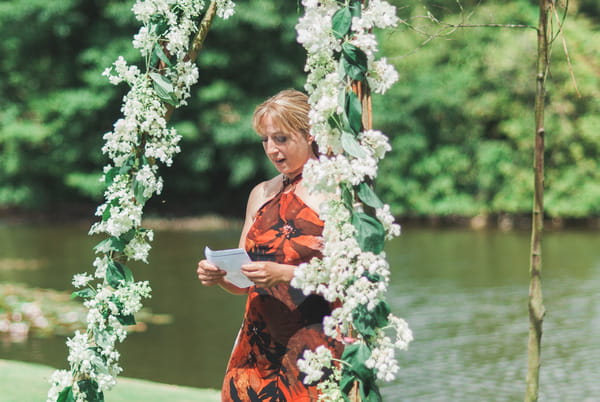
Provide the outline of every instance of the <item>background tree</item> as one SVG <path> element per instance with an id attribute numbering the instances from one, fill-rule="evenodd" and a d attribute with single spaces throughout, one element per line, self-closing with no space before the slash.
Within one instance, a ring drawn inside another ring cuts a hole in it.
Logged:
<path id="1" fill-rule="evenodd" d="M 528 214 L 531 196 L 530 141 L 531 120 L 528 115 L 534 95 L 530 82 L 535 63 L 535 46 L 524 38 L 528 30 L 475 29 L 430 41 L 425 33 L 441 30 L 424 17 L 428 11 L 446 23 L 520 23 L 535 26 L 537 17 L 535 1 L 523 0 L 481 5 L 476 1 L 464 1 L 461 8 L 454 3 L 395 0 L 401 18 L 411 24 L 380 40 L 382 48 L 401 73 L 400 82 L 374 104 L 374 124 L 390 135 L 394 150 L 382 164 L 378 184 L 394 213 L 411 216 L 462 216 L 508 214 Z M 84 204 L 83 216 L 88 216 L 101 197 L 100 169 L 106 161 L 99 151 L 103 133 L 109 131 L 125 88 L 108 86 L 101 73 L 120 53 L 134 63 L 136 59 L 127 44 L 136 29 L 130 11 L 132 0 L 66 0 L 57 4 L 39 1 L 9 0 L 0 3 L 1 62 L 0 99 L 0 209 L 24 208 L 47 211 Z M 159 214 L 217 213 L 238 216 L 242 212 L 228 194 L 248 192 L 253 184 L 272 174 L 248 122 L 254 105 L 272 93 L 287 87 L 302 88 L 306 76 L 303 70 L 304 51 L 296 42 L 294 28 L 300 12 L 295 2 L 273 2 L 269 0 L 250 0 L 239 3 L 236 18 L 215 24 L 201 59 L 201 81 L 186 109 L 175 113 L 172 121 L 184 136 L 182 153 L 165 173 L 166 188 L 148 207 Z M 547 129 L 557 134 L 547 142 L 546 214 L 555 217 L 584 217 L 600 215 L 600 139 L 595 133 L 600 124 L 600 81 L 598 56 L 600 49 L 600 8 L 595 0 L 570 1 L 569 23 L 564 33 L 581 97 L 576 94 L 566 62 L 552 66 L 552 81 L 548 84 Z"/>

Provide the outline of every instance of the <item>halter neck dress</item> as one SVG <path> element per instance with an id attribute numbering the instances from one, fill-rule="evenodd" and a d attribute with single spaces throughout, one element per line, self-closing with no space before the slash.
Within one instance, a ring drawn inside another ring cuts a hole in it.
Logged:
<path id="1" fill-rule="evenodd" d="M 304 374 L 299 371 L 296 363 L 306 349 L 314 350 L 319 344 L 328 347 L 336 358 L 340 357 L 343 350 L 342 344 L 323 334 L 322 323 L 323 317 L 330 314 L 333 306 L 321 296 L 313 294 L 307 296 L 300 290 L 287 283 L 282 283 L 270 288 L 254 286 L 249 288 L 244 318 L 227 368 L 222 390 L 222 401 L 262 401 L 276 402 L 291 401 L 316 401 L 319 395 L 315 384 L 308 386 L 303 383 Z M 323 223 L 316 212 L 306 205 L 293 191 L 301 178 L 297 177 L 291 184 L 259 208 L 252 226 L 247 235 L 245 248 L 253 261 L 273 261 L 284 264 L 298 265 L 315 257 L 321 257 Z"/>

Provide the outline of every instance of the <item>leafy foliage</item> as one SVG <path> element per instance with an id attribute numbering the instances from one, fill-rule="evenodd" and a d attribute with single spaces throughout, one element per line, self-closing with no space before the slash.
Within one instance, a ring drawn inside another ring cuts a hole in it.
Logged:
<path id="1" fill-rule="evenodd" d="M 532 199 L 533 113 L 536 31 L 528 29 L 463 28 L 444 40 L 434 40 L 419 50 L 419 44 L 427 38 L 413 31 L 402 31 L 382 42 L 401 73 L 401 82 L 391 89 L 384 99 L 375 99 L 375 117 L 392 137 L 392 153 L 383 163 L 378 182 L 394 213 L 416 215 L 472 215 L 494 213 L 529 213 Z M 550 216 L 595 217 L 600 213 L 599 183 L 600 137 L 594 134 L 600 125 L 599 82 L 597 58 L 591 56 L 600 50 L 600 32 L 585 16 L 572 14 L 567 17 L 564 34 L 581 97 L 577 96 L 559 37 L 554 46 L 551 76 L 547 84 L 548 94 L 546 117 L 546 211 Z M 528 2 L 515 1 L 499 5 L 487 5 L 476 8 L 471 20 L 463 21 L 458 17 L 447 16 L 447 22 L 457 23 L 536 24 L 536 5 Z M 424 14 L 422 9 L 412 9 L 404 19 Z M 439 26 L 425 25 L 418 28 L 430 32 L 439 31 Z"/>
<path id="2" fill-rule="evenodd" d="M 378 182 L 384 201 L 391 203 L 394 214 L 415 215 L 473 215 L 483 213 L 525 213 L 530 210 L 533 112 L 535 33 L 529 29 L 466 28 L 422 45 L 428 38 L 412 29 L 402 29 L 381 39 L 382 49 L 400 70 L 401 79 L 384 98 L 374 97 L 375 124 L 391 136 L 393 151 L 382 164 Z M 59 2 L 7 0 L 0 3 L 0 48 L 2 55 L 0 89 L 0 207 L 51 209 L 59 205 L 100 200 L 104 185 L 98 181 L 105 159 L 101 153 L 102 134 L 111 130 L 124 88 L 111 86 L 100 73 L 120 55 L 135 63 L 137 53 L 129 44 L 136 27 L 130 10 L 133 1 L 106 1 L 66 0 Z M 226 22 L 216 21 L 200 56 L 201 77 L 189 106 L 176 112 L 172 122 L 184 137 L 181 144 L 183 152 L 166 172 L 163 195 L 150 202 L 149 208 L 162 213 L 212 211 L 224 214 L 240 214 L 239 201 L 230 194 L 246 194 L 252 185 L 273 173 L 250 127 L 250 116 L 257 102 L 285 87 L 301 88 L 304 82 L 304 52 L 296 42 L 294 28 L 300 12 L 295 2 L 252 0 L 238 3 L 236 16 Z M 559 38 L 554 47 L 547 113 L 546 208 L 549 215 L 581 217 L 600 214 L 600 138 L 595 134 L 600 124 L 599 83 L 597 55 L 600 51 L 599 7 L 596 0 L 582 0 L 571 4 L 564 35 L 581 97 L 575 92 Z M 536 4 L 525 0 L 514 1 L 478 6 L 476 1 L 461 1 L 466 13 L 474 12 L 467 23 L 536 24 Z M 396 1 L 401 18 L 427 32 L 439 32 L 439 26 L 422 22 L 427 10 L 446 22 L 463 23 L 457 3 Z M 347 33 L 350 8 L 343 8 L 335 19 L 339 36 Z M 347 46 L 344 50 L 344 60 L 362 61 L 362 56 Z M 345 135 L 346 151 L 351 152 L 352 146 Z M 354 65 L 360 78 L 360 63 Z"/>

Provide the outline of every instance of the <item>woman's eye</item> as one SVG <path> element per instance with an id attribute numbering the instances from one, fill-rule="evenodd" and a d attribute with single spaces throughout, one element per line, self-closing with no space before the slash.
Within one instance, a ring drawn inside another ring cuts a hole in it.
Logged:
<path id="1" fill-rule="evenodd" d="M 276 142 L 281 144 L 286 142 L 287 141 L 287 137 L 285 136 L 276 136 L 275 139 Z"/>
<path id="2" fill-rule="evenodd" d="M 267 143 L 268 139 L 267 137 L 261 137 L 261 142 L 263 143 Z"/>

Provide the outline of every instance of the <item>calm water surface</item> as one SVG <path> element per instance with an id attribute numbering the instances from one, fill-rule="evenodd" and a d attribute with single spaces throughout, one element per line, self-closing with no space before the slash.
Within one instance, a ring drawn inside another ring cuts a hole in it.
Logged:
<path id="1" fill-rule="evenodd" d="M 408 321 L 416 337 L 408 351 L 400 354 L 401 373 L 399 379 L 383 386 L 385 401 L 518 401 L 523 399 L 526 367 L 528 271 L 529 233 L 474 232 L 463 230 L 439 230 L 404 227 L 404 234 L 386 246 L 393 272 L 389 300 L 394 312 Z M 230 295 L 217 288 L 203 288 L 195 278 L 195 266 L 206 244 L 214 249 L 234 247 L 237 243 L 237 231 L 204 231 L 192 232 L 158 231 L 149 263 L 133 267 L 137 280 L 150 280 L 154 296 L 146 303 L 154 312 L 172 314 L 174 321 L 171 325 L 150 326 L 147 332 L 131 334 L 120 348 L 125 376 L 199 387 L 219 388 L 227 360 L 243 314 L 244 298 Z M 600 401 L 600 233 L 596 231 L 565 231 L 545 234 L 543 288 L 547 313 L 544 325 L 540 399 L 547 401 Z M 85 226 L 0 226 L 0 259 L 17 258 L 40 261 L 39 268 L 28 270 L 0 270 L 0 281 L 25 283 L 31 286 L 71 291 L 70 281 L 73 273 L 91 271 L 92 247 L 98 241 L 87 236 Z M 0 344 L 0 358 L 43 363 L 65 369 L 67 350 L 62 337 L 47 339 L 32 339 L 23 344 Z"/>

